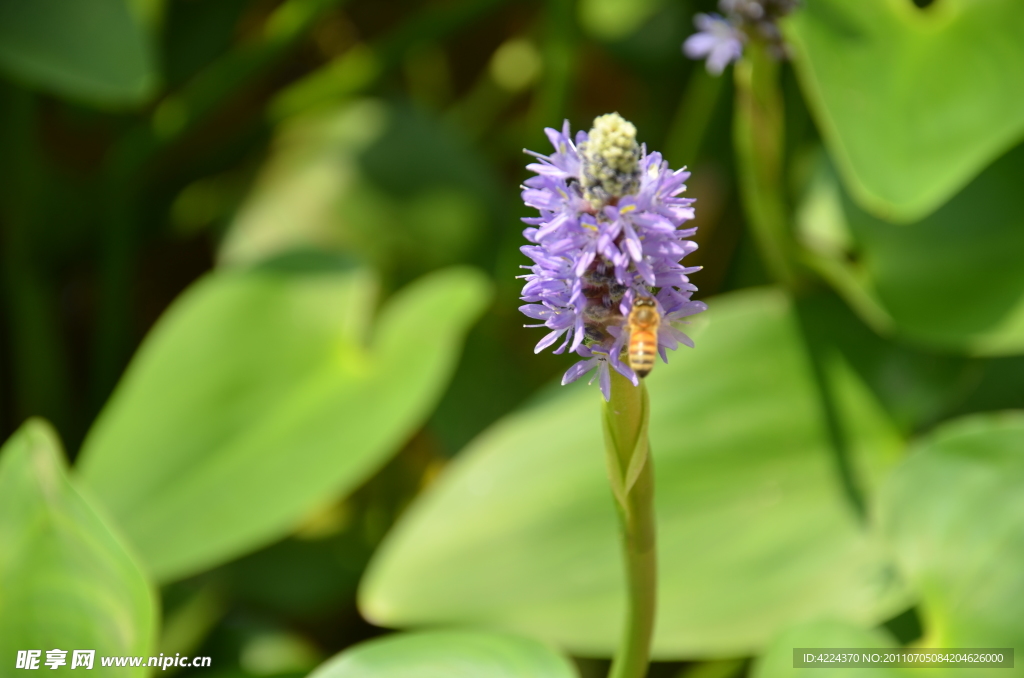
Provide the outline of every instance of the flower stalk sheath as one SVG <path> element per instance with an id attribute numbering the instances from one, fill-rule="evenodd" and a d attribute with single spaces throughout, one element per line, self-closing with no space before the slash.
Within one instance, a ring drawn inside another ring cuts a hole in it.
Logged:
<path id="1" fill-rule="evenodd" d="M 790 228 L 788 214 L 783 198 L 784 192 L 782 183 L 783 169 L 784 119 L 781 93 L 779 89 L 779 64 L 762 45 L 755 44 L 737 65 L 735 72 L 736 94 L 736 110 L 734 118 L 734 143 L 737 155 L 742 196 L 749 226 L 768 269 L 774 279 L 791 289 L 798 286 L 798 272 L 795 266 L 796 245 Z"/>
<path id="2" fill-rule="evenodd" d="M 657 575 L 655 521 L 653 507 L 654 478 L 648 440 L 649 403 L 646 387 L 642 382 L 638 389 L 617 372 L 611 375 L 611 397 L 604 407 L 604 432 L 609 476 L 619 517 L 627 582 L 627 615 L 621 643 L 613 661 L 608 678 L 641 678 L 646 675 L 655 620 Z"/>

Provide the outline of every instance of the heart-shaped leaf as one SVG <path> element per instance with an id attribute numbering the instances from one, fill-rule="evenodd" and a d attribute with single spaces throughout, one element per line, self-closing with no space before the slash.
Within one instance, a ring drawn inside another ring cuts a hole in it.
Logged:
<path id="1" fill-rule="evenodd" d="M 282 266 L 216 272 L 197 283 L 176 302 L 148 337 L 84 444 L 79 475 L 115 516 L 156 578 L 163 582 L 202 570 L 286 535 L 310 510 L 359 484 L 399 448 L 433 408 L 456 364 L 463 334 L 478 315 L 488 295 L 488 282 L 470 269 L 449 269 L 423 278 L 397 294 L 382 311 L 368 346 L 366 340 L 375 287 L 365 269 L 288 270 Z"/>
<path id="2" fill-rule="evenodd" d="M 86 499 L 75 488 L 66 476 L 66 464 L 55 432 L 41 420 L 29 420 L 0 448 L 0 653 L 7 673 L 14 668 L 19 651 L 38 651 L 36 667 L 49 671 L 47 650 L 64 650 L 64 671 L 73 668 L 73 650 L 95 650 L 91 676 L 144 676 L 147 669 L 102 668 L 99 656 L 149 655 L 155 635 L 156 607 L 150 585 L 131 556 Z"/>
<path id="3" fill-rule="evenodd" d="M 812 252 L 819 267 L 867 322 L 883 333 L 889 332 L 926 347 L 953 350 L 975 355 L 1006 355 L 1024 352 L 1024 268 L 1018 264 L 1024 257 L 1024 193 L 1020 189 L 1020 177 L 1024 171 L 1024 146 L 1019 146 L 989 167 L 966 188 L 936 212 L 913 224 L 897 226 L 865 213 L 845 197 L 824 156 L 798 215 L 800 237 Z"/>
<path id="4" fill-rule="evenodd" d="M 570 661 L 546 645 L 536 641 L 506 634 L 477 630 L 440 630 L 394 635 L 366 642 L 344 651 L 329 660 L 311 674 L 310 678 L 441 678 L 576 678 L 578 674 Z"/>
<path id="5" fill-rule="evenodd" d="M 650 436 L 656 481 L 660 585 L 654 652 L 661 658 L 740 656 L 758 650 L 782 629 L 799 620 L 825 613 L 870 624 L 897 610 L 903 595 L 870 535 L 863 530 L 842 488 L 840 463 L 830 443 L 821 400 L 789 300 L 777 290 L 761 289 L 710 300 L 706 330 L 696 332 L 697 349 L 674 355 L 670 365 L 658 365 L 650 377 Z M 608 655 L 618 646 L 624 603 L 624 585 L 615 514 L 603 459 L 599 392 L 584 387 L 568 389 L 498 423 L 466 450 L 432 489 L 415 503 L 379 550 L 361 585 L 361 609 L 370 621 L 390 626 L 448 623 L 489 623 L 551 640 L 581 655 Z M 842 363 L 829 363 L 828 380 L 849 445 L 850 463 L 862 488 L 870 488 L 900 452 L 901 442 L 863 386 Z"/>
<path id="6" fill-rule="evenodd" d="M 795 65 L 807 100 L 849 190 L 865 208 L 894 221 L 914 221 L 930 213 L 969 182 L 980 171 L 1021 139 L 1024 129 L 1024 4 L 1017 0 L 938 0 L 922 10 L 908 0 L 811 0 L 787 20 L 784 33 L 793 48 Z"/>
<path id="7" fill-rule="evenodd" d="M 918 444 L 899 468 L 893 472 L 880 496 L 880 520 L 904 573 L 920 595 L 925 637 L 921 644 L 926 647 L 1021 647 L 1024 643 L 1024 443 L 1024 412 L 970 416 L 946 425 Z"/>
<path id="8" fill-rule="evenodd" d="M 156 82 L 156 74 L 147 34 L 130 10 L 125 0 L 4 0 L 0 5 L 0 67 L 11 76 L 28 84 L 56 94 L 95 103 L 118 104 L 141 102 L 151 93 Z"/>

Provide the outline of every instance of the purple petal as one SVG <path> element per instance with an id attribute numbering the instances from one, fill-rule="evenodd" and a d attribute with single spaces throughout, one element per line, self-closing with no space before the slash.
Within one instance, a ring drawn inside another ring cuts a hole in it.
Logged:
<path id="1" fill-rule="evenodd" d="M 598 368 L 600 376 L 599 385 L 603 396 L 606 402 L 610 401 L 611 381 L 607 361 L 602 361 Z"/>
<path id="2" fill-rule="evenodd" d="M 535 354 L 540 352 L 555 342 L 566 330 L 556 330 L 551 332 L 547 335 L 536 345 L 534 350 Z"/>
<path id="3" fill-rule="evenodd" d="M 683 51 L 690 59 L 698 59 L 706 57 L 714 48 L 718 43 L 716 37 L 708 33 L 696 33 L 687 38 L 683 45 Z"/>
<path id="4" fill-rule="evenodd" d="M 601 359 L 595 357 L 577 362 L 568 369 L 563 376 L 561 384 L 566 385 L 573 382 L 597 366 Z"/>

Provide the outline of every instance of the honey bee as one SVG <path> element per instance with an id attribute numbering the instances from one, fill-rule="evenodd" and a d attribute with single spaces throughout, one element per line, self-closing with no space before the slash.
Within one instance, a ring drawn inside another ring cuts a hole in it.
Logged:
<path id="1" fill-rule="evenodd" d="M 628 346 L 628 362 L 631 369 L 641 378 L 649 374 L 653 367 L 657 350 L 657 332 L 661 320 L 655 301 L 649 297 L 640 297 L 635 300 L 628 318 L 629 337 Z"/>

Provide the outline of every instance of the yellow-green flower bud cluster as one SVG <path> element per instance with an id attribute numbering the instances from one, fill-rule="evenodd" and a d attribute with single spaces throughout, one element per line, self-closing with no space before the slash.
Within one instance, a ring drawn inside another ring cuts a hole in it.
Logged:
<path id="1" fill-rule="evenodd" d="M 584 196 L 596 210 L 622 196 L 637 193 L 640 183 L 640 148 L 636 140 L 636 127 L 616 113 L 610 113 L 596 118 L 586 140 L 579 149 L 582 157 L 580 180 Z"/>

